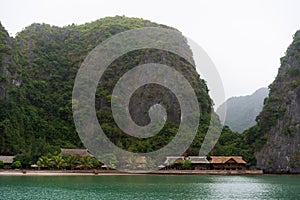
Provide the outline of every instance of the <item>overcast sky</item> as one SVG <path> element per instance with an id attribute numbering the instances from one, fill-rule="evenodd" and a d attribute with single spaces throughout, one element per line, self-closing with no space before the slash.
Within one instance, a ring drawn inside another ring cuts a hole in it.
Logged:
<path id="1" fill-rule="evenodd" d="M 225 90 L 226 97 L 237 96 L 249 94 L 261 87 L 267 87 L 274 79 L 280 65 L 280 57 L 284 56 L 287 47 L 292 41 L 292 36 L 300 27 L 300 0 L 251 0 L 247 1 L 237 0 L 192 0 L 188 1 L 176 0 L 153 0 L 149 1 L 135 0 L 90 0 L 80 1 L 74 0 L 70 1 L 54 0 L 49 1 L 27 0 L 0 0 L 0 21 L 12 36 L 34 22 L 62 26 L 74 23 L 80 24 L 108 16 L 122 15 L 147 19 L 161 24 L 165 24 L 177 28 L 186 36 L 198 43 L 208 54 L 216 65 L 222 79 Z"/>

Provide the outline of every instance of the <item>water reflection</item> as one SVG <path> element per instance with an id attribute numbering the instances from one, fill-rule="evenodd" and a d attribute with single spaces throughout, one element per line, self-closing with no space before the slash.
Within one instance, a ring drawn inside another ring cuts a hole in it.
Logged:
<path id="1" fill-rule="evenodd" d="M 300 176 L 96 176 L 94 177 L 0 177 L 0 199 L 91 199 L 142 200 L 173 199 L 171 200 L 194 199 L 228 199 L 232 200 L 241 199 L 300 199 Z"/>
<path id="2" fill-rule="evenodd" d="M 272 191 L 272 187 L 271 185 L 267 183 L 263 183 L 258 179 L 254 177 L 236 176 L 225 176 L 221 177 L 212 177 L 212 182 L 208 184 L 209 186 L 209 191 L 208 195 L 204 199 L 240 199 L 247 199 L 251 200 L 256 199 L 268 199 L 269 195 L 268 196 L 269 191 Z"/>

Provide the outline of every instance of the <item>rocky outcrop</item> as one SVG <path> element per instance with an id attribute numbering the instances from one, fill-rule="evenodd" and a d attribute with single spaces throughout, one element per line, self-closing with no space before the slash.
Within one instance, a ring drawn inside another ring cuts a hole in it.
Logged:
<path id="1" fill-rule="evenodd" d="M 21 60 L 22 56 L 18 50 L 13 40 L 9 35 L 0 22 L 0 100 L 7 100 L 9 97 L 7 90 L 8 90 L 9 85 L 13 85 L 19 87 L 20 87 L 22 82 L 20 76 L 20 68 L 19 67 L 22 62 Z"/>
<path id="2" fill-rule="evenodd" d="M 270 93 L 268 99 L 266 99 L 263 110 L 258 118 L 258 123 L 261 133 L 261 137 L 266 137 L 266 142 L 259 151 L 257 151 L 255 155 L 257 160 L 257 167 L 267 172 L 300 172 L 300 30 L 294 36 L 293 42 L 289 47 L 286 53 L 286 56 L 281 59 L 281 65 L 275 81 L 270 86 Z"/>
<path id="3" fill-rule="evenodd" d="M 0 100 L 5 98 L 6 96 L 6 87 L 8 80 L 9 75 L 10 77 L 10 73 L 8 69 L 8 65 L 10 58 L 10 47 L 9 42 L 11 41 L 9 36 L 7 32 L 1 24 L 0 22 Z"/>

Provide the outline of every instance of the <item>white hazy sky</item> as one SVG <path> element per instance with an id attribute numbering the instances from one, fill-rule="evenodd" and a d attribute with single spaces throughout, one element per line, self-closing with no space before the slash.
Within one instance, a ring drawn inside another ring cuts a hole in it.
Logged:
<path id="1" fill-rule="evenodd" d="M 177 28 L 186 36 L 198 43 L 208 54 L 216 65 L 222 79 L 225 90 L 226 97 L 237 96 L 249 94 L 261 87 L 266 87 L 274 80 L 280 63 L 279 59 L 283 56 L 288 46 L 292 41 L 292 36 L 300 27 L 300 0 L 250 0 L 246 1 L 240 0 L 192 0 L 188 1 L 170 0 L 153 0 L 149 1 L 133 0 L 86 0 L 82 1 L 74 0 L 70 1 L 54 0 L 49 1 L 29 0 L 0 0 L 0 20 L 7 30 L 13 36 L 27 26 L 35 22 L 61 26 L 74 23 L 80 24 L 108 16 L 122 15 L 147 19 L 161 24 L 165 24 Z M 218 105 L 222 102 L 214 102 Z"/>

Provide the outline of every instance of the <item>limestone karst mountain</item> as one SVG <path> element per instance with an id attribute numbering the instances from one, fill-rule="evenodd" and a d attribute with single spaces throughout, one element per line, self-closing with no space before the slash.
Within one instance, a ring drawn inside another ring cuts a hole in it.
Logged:
<path id="1" fill-rule="evenodd" d="M 260 150 L 256 152 L 257 167 L 263 169 L 268 172 L 300 172 L 300 31 L 297 31 L 294 36 L 293 42 L 288 48 L 285 56 L 281 60 L 281 65 L 279 69 L 278 74 L 274 82 L 270 86 L 270 93 L 268 98 L 266 99 L 263 110 L 258 118 L 258 124 L 260 131 L 260 137 L 264 137 L 266 141 Z"/>
<path id="2" fill-rule="evenodd" d="M 14 37 L 10 37 L 2 25 L 0 25 L 0 155 L 17 155 L 17 159 L 25 163 L 34 162 L 42 155 L 59 152 L 60 148 L 78 148 L 83 146 L 76 132 L 72 116 L 72 92 L 75 76 L 81 64 L 89 52 L 104 40 L 123 31 L 145 27 L 162 27 L 175 30 L 174 28 L 169 27 L 138 18 L 129 18 L 122 16 L 117 16 L 100 19 L 86 24 L 61 27 L 35 23 L 25 28 Z M 146 139 L 138 139 L 125 135 L 113 121 L 110 106 L 111 93 L 114 86 L 121 76 L 132 67 L 147 63 L 159 63 L 174 67 L 183 74 L 195 90 L 201 110 L 201 121 L 196 138 L 189 150 L 192 155 L 198 153 L 209 123 L 212 104 L 205 81 L 201 79 L 192 64 L 181 58 L 173 53 L 156 49 L 142 49 L 127 53 L 114 61 L 105 72 L 97 88 L 95 105 L 98 119 L 101 119 L 101 127 L 107 135 L 116 145 L 133 152 L 145 152 L 154 150 L 168 143 L 179 128 L 180 113 L 177 100 L 171 92 L 165 88 L 151 85 L 139 88 L 131 102 L 133 106 L 132 112 L 134 120 L 141 125 L 146 125 L 149 121 L 148 111 L 149 105 L 142 102 L 146 97 L 152 105 L 161 102 L 167 107 L 168 119 L 164 127 L 157 136 Z"/>
<path id="3" fill-rule="evenodd" d="M 229 126 L 231 130 L 235 131 L 240 133 L 252 126 L 256 124 L 255 120 L 258 115 L 261 111 L 263 106 L 264 99 L 268 96 L 269 91 L 268 88 L 261 88 L 257 90 L 253 93 L 253 94 L 245 96 L 233 97 L 230 98 L 218 108 L 216 112 L 219 114 L 219 110 L 226 105 L 226 112 L 225 125 Z"/>

